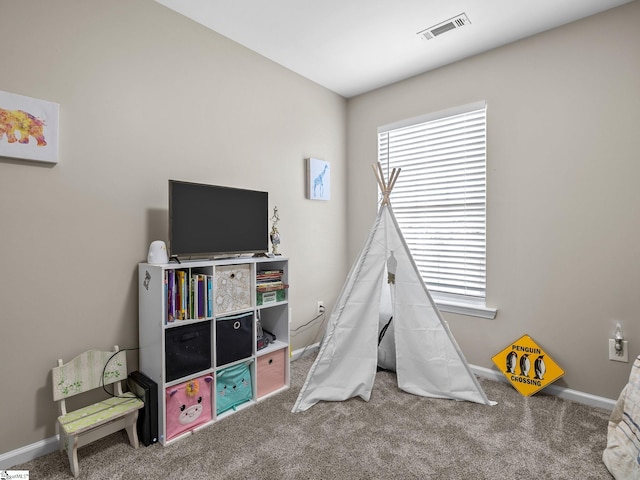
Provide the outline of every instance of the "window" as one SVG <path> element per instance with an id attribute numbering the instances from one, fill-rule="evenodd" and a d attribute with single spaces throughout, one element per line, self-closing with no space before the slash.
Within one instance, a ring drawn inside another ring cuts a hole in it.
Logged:
<path id="1" fill-rule="evenodd" d="M 393 211 L 422 276 L 439 308 L 444 310 L 490 318 L 495 318 L 496 309 L 488 309 L 485 304 L 486 292 L 486 103 L 481 102 L 381 127 L 378 131 L 378 158 L 384 169 L 402 168 L 391 195 Z"/>

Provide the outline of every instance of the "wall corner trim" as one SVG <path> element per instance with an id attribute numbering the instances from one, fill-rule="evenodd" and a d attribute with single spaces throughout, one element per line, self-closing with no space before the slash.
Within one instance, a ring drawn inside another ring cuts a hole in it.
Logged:
<path id="1" fill-rule="evenodd" d="M 549 385 L 543 389 L 548 393 L 563 399 L 586 405 L 611 411 L 614 409 L 617 400 L 606 398 L 567 388 L 553 385 Z M 508 383 L 507 380 L 502 373 L 492 369 L 473 365 L 469 365 L 473 373 L 481 377 Z"/>
<path id="2" fill-rule="evenodd" d="M 14 466 L 20 464 L 30 461 L 58 450 L 59 444 L 59 439 L 58 435 L 53 436 L 8 452 L 0 454 L 0 470 L 5 470 L 10 469 Z"/>

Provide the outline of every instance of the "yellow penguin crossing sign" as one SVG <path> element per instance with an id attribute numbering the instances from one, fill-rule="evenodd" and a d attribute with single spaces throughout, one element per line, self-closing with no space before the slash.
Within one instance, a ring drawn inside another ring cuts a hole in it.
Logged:
<path id="1" fill-rule="evenodd" d="M 555 362 L 552 358 L 543 351 L 530 336 L 526 334 L 495 355 L 492 359 L 494 363 L 502 372 L 516 390 L 524 396 L 531 396 L 546 386 L 554 382 L 566 373 Z"/>

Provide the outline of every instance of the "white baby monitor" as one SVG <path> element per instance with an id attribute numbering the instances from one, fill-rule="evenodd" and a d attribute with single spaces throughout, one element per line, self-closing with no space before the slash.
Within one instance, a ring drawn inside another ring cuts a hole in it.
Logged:
<path id="1" fill-rule="evenodd" d="M 158 265 L 161 264 L 165 264 L 169 263 L 167 249 L 164 241 L 156 240 L 151 243 L 149 249 L 147 260 L 149 264 L 154 264 Z"/>

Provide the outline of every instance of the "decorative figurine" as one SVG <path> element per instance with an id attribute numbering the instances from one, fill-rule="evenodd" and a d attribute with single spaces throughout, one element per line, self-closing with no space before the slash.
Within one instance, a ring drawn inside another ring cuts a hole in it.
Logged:
<path id="1" fill-rule="evenodd" d="M 271 219 L 272 223 L 272 228 L 270 234 L 270 238 L 272 245 L 272 255 L 280 255 L 277 250 L 280 243 L 280 235 L 277 226 L 278 220 L 279 222 L 278 209 L 275 205 L 273 215 Z"/>

